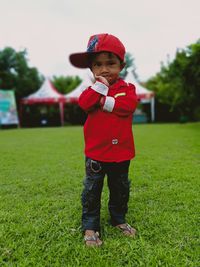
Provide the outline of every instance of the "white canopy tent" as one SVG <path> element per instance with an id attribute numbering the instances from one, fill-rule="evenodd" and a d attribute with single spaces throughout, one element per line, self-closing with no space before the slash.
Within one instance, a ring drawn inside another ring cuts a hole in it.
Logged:
<path id="1" fill-rule="evenodd" d="M 128 69 L 128 73 L 125 79 L 125 80 L 127 83 L 131 83 L 135 85 L 136 89 L 136 93 L 141 103 L 150 103 L 151 109 L 151 120 L 152 122 L 155 121 L 155 93 L 149 90 L 148 90 L 139 84 L 134 77 L 133 71 L 132 69 Z"/>
<path id="2" fill-rule="evenodd" d="M 22 105 L 26 105 L 43 104 L 48 104 L 50 105 L 58 103 L 60 112 L 61 125 L 64 125 L 64 109 L 65 97 L 56 90 L 56 89 L 48 78 L 46 78 L 44 82 L 40 88 L 34 93 L 26 97 L 21 100 L 21 114 L 22 112 Z"/>
<path id="3" fill-rule="evenodd" d="M 82 92 L 88 87 L 93 84 L 92 76 L 91 72 L 89 72 L 87 71 L 82 81 L 74 90 L 67 94 L 65 94 L 66 103 L 77 103 L 78 101 L 78 99 Z"/>
<path id="4" fill-rule="evenodd" d="M 78 84 L 78 88 L 77 86 L 74 90 L 67 94 L 65 94 L 66 103 L 77 103 L 78 99 L 81 94 L 87 87 L 91 85 L 91 81 L 90 83 L 87 83 L 84 79 L 79 86 Z"/>
<path id="5" fill-rule="evenodd" d="M 126 82 L 134 84 L 136 88 L 136 93 L 141 103 L 150 103 L 151 107 L 151 121 L 154 121 L 155 119 L 155 96 L 154 92 L 148 90 L 140 85 L 135 79 L 131 67 L 129 70 L 128 68 L 128 73 L 125 79 Z M 88 86 L 92 85 L 93 81 L 92 73 L 87 71 L 85 76 L 83 79 L 83 80 L 79 86 L 69 93 L 65 95 L 66 101 L 66 103 L 77 103 L 80 95 Z"/>

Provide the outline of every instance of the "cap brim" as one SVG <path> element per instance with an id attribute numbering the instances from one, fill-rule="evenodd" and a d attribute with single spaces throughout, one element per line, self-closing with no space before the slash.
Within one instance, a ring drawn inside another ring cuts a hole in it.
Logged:
<path id="1" fill-rule="evenodd" d="M 89 65 L 88 52 L 83 52 L 85 53 L 79 53 L 71 54 L 69 57 L 69 59 L 72 65 L 79 68 L 89 68 Z"/>

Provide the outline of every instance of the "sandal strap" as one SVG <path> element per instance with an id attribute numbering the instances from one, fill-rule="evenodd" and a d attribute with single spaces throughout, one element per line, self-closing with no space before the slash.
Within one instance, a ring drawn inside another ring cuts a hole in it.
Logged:
<path id="1" fill-rule="evenodd" d="M 126 224 L 119 226 L 118 226 L 121 230 L 130 232 L 131 233 L 133 229 L 127 222 Z"/>
<path id="2" fill-rule="evenodd" d="M 87 241 L 95 241 L 96 242 L 97 241 L 99 237 L 99 233 L 97 232 L 92 235 L 91 236 L 87 235 L 84 236 L 84 240 Z"/>

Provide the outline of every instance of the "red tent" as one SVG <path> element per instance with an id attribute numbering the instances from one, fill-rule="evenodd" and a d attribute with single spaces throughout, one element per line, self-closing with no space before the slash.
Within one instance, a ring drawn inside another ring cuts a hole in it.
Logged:
<path id="1" fill-rule="evenodd" d="M 65 94 L 66 103 L 77 103 L 78 101 L 78 99 L 80 95 L 85 89 L 93 84 L 92 78 L 93 79 L 91 72 L 86 72 L 85 76 L 80 84 L 80 85 L 77 86 L 74 90 L 67 94 Z"/>
<path id="2" fill-rule="evenodd" d="M 131 83 L 135 85 L 136 89 L 136 93 L 141 103 L 150 103 L 151 107 L 151 121 L 154 121 L 155 119 L 155 94 L 154 92 L 147 89 L 142 86 L 136 81 L 134 77 L 133 72 L 130 68 L 128 71 L 127 77 L 126 75 L 125 81 L 128 83 Z"/>
<path id="3" fill-rule="evenodd" d="M 155 119 L 155 93 L 141 86 L 135 79 L 132 71 L 130 67 L 128 70 L 128 73 L 125 79 L 126 82 L 134 84 L 136 88 L 136 93 L 141 103 L 150 103 L 151 107 L 151 121 L 154 121 Z M 65 95 L 66 101 L 66 103 L 77 103 L 80 95 L 88 86 L 92 85 L 93 81 L 92 82 L 93 78 L 91 73 L 86 73 L 85 77 L 80 85 L 71 92 Z"/>
<path id="4" fill-rule="evenodd" d="M 58 92 L 49 79 L 46 78 L 44 82 L 40 88 L 34 93 L 22 99 L 21 100 L 20 116 L 22 119 L 22 105 L 26 105 L 43 104 L 49 104 L 49 105 L 57 103 L 59 107 L 60 113 L 61 125 L 64 125 L 64 106 L 65 100 L 66 100 L 64 96 Z"/>

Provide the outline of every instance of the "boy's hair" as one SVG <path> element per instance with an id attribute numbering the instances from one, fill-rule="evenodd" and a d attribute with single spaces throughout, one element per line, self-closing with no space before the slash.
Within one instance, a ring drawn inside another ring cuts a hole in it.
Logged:
<path id="1" fill-rule="evenodd" d="M 76 67 L 82 68 L 86 68 L 90 67 L 91 62 L 90 60 L 90 56 L 97 53 L 102 52 L 110 52 L 116 55 L 120 60 L 120 62 L 124 62 L 125 50 L 125 48 L 121 41 L 116 37 L 112 35 L 105 33 L 107 34 L 98 34 L 91 36 L 88 42 L 87 48 L 87 52 L 71 54 L 69 58 L 71 63 Z"/>
<path id="2" fill-rule="evenodd" d="M 96 53 L 92 53 L 88 55 L 88 66 L 91 70 L 92 63 L 98 54 L 103 53 L 108 53 L 108 57 L 111 58 L 113 57 L 114 54 L 118 59 L 120 63 L 120 66 L 123 66 L 124 65 L 124 61 L 123 61 L 119 58 L 120 57 L 111 52 L 103 51 L 102 52 Z"/>

